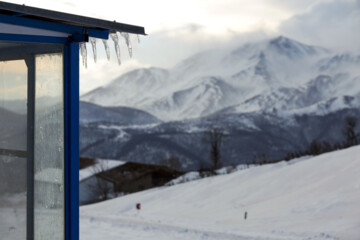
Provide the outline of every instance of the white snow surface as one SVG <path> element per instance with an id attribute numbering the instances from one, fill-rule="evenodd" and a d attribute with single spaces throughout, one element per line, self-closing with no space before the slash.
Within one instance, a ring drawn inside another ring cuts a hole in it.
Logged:
<path id="1" fill-rule="evenodd" d="M 116 160 L 100 159 L 96 159 L 96 164 L 93 165 L 80 170 L 79 173 L 79 180 L 80 182 L 96 174 L 100 169 L 105 171 L 110 170 L 117 167 L 122 165 L 126 163 L 127 162 Z"/>
<path id="2" fill-rule="evenodd" d="M 81 207 L 80 211 L 81 219 L 81 227 L 81 240 L 114 239 L 180 240 L 215 239 L 219 240 L 236 239 L 262 240 L 267 239 L 299 239 L 318 240 L 327 239 L 360 240 L 360 146 L 351 148 L 297 161 L 283 162 L 244 169 L 230 174 L 207 178 L 168 187 L 162 187 L 140 192 L 97 204 Z M 141 210 L 135 210 L 135 203 L 141 203 Z M 244 220 L 245 210 L 248 214 L 248 219 Z"/>
<path id="3" fill-rule="evenodd" d="M 172 180 L 165 185 L 167 185 L 169 186 L 187 182 L 196 180 L 201 178 L 200 173 L 195 171 L 191 171 L 193 172 L 189 172 L 177 178 Z"/>

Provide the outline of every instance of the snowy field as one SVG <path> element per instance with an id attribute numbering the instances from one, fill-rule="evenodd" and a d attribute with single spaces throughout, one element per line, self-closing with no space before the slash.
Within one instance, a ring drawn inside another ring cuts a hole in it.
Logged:
<path id="1" fill-rule="evenodd" d="M 87 206 L 80 208 L 81 220 L 81 240 L 96 240 L 100 239 L 115 240 L 125 239 L 130 240 L 196 240 L 201 239 L 236 240 L 294 239 L 319 240 L 325 239 L 332 240 L 360 240 L 360 146 L 344 150 L 338 151 L 311 158 L 296 161 L 284 162 L 241 170 L 230 174 L 207 178 L 172 186 L 153 189 L 129 195 L 97 204 Z M 135 203 L 141 203 L 142 208 L 139 212 L 135 208 Z M 248 219 L 244 220 L 245 210 L 248 214 Z"/>

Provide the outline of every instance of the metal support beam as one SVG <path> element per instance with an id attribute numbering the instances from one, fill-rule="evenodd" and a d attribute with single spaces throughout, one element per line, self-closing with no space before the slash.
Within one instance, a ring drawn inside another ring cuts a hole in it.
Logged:
<path id="1" fill-rule="evenodd" d="M 82 28 L 82 27 L 73 26 L 64 24 L 47 21 L 38 20 L 20 17 L 11 16 L 7 15 L 0 14 L 0 22 L 10 24 L 28 27 L 42 29 L 58 32 L 66 33 L 71 34 L 77 32 L 81 32 Z"/>
<path id="2" fill-rule="evenodd" d="M 65 240 L 79 240 L 79 45 L 76 43 L 69 43 L 65 45 L 64 52 L 64 99 L 65 135 Z"/>
<path id="3" fill-rule="evenodd" d="M 69 38 L 63 37 L 40 36 L 36 35 L 30 35 L 14 34 L 0 33 L 0 39 L 4 41 L 19 42 L 39 43 L 47 43 L 64 44 L 69 41 Z"/>
<path id="4" fill-rule="evenodd" d="M 34 145 L 35 133 L 35 59 L 34 55 L 27 56 L 25 59 L 28 69 L 28 80 L 27 109 L 27 240 L 34 240 L 34 151 L 35 143 Z"/>

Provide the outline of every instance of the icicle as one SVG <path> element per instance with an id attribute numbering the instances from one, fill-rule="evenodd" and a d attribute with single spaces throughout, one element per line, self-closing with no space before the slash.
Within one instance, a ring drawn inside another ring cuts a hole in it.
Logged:
<path id="1" fill-rule="evenodd" d="M 137 38 L 139 44 L 140 42 L 140 37 L 137 33 Z"/>
<path id="2" fill-rule="evenodd" d="M 87 54 L 86 43 L 82 42 L 81 44 L 80 42 L 80 52 L 82 59 L 83 64 L 85 67 L 86 69 L 87 67 Z"/>
<path id="3" fill-rule="evenodd" d="M 115 47 L 116 54 L 117 56 L 118 63 L 120 66 L 121 62 L 120 53 L 119 40 L 118 35 L 116 33 L 112 33 L 111 35 L 110 33 L 110 36 L 114 43 Z"/>
<path id="4" fill-rule="evenodd" d="M 103 41 L 102 39 L 106 53 L 108 61 L 110 60 L 110 51 L 107 40 L 103 39 Z"/>
<path id="5" fill-rule="evenodd" d="M 96 42 L 96 38 L 89 37 L 91 38 L 89 38 L 92 48 L 93 52 L 94 61 L 96 64 L 97 59 L 97 55 Z"/>
<path id="6" fill-rule="evenodd" d="M 130 39 L 129 33 L 124 33 L 120 32 L 120 34 L 125 40 L 126 44 L 128 48 L 130 58 L 131 56 L 132 58 L 132 47 Z"/>

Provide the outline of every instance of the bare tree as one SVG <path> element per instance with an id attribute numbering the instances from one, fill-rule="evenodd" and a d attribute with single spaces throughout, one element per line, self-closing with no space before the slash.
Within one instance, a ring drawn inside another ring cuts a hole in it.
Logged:
<path id="1" fill-rule="evenodd" d="M 99 160 L 96 164 L 92 166 L 92 170 L 94 177 L 94 181 L 88 183 L 89 186 L 92 190 L 95 195 L 99 197 L 102 201 L 107 200 L 109 199 L 110 195 L 113 191 L 113 185 L 109 182 L 110 177 L 108 171 L 107 173 L 108 167 L 108 163 L 105 161 Z"/>
<path id="2" fill-rule="evenodd" d="M 164 158 L 159 161 L 160 165 L 163 165 L 176 170 L 182 170 L 182 165 L 180 160 L 177 156 L 173 155 L 171 155 L 167 158 Z"/>
<path id="3" fill-rule="evenodd" d="M 356 133 L 355 134 L 355 129 L 357 125 L 357 118 L 350 116 L 348 116 L 345 120 L 344 126 L 342 131 L 346 139 L 346 144 L 345 142 L 346 147 L 348 147 L 353 146 L 358 144 L 358 137 Z"/>
<path id="4" fill-rule="evenodd" d="M 210 145 L 210 159 L 212 164 L 211 169 L 212 172 L 221 167 L 221 160 L 220 149 L 223 142 L 223 139 L 224 135 L 223 130 L 222 130 L 218 128 L 214 128 L 209 130 L 204 133 L 204 142 L 205 142 Z"/>

